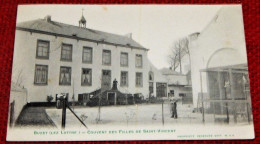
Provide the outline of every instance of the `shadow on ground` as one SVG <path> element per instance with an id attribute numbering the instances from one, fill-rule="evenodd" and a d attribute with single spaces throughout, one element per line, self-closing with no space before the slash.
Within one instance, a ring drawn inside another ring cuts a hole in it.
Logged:
<path id="1" fill-rule="evenodd" d="M 34 107 L 26 106 L 22 111 L 17 120 L 15 124 L 15 127 L 31 127 L 35 126 L 40 127 L 56 127 L 56 126 L 49 116 L 47 114 L 45 110 L 45 107 Z"/>

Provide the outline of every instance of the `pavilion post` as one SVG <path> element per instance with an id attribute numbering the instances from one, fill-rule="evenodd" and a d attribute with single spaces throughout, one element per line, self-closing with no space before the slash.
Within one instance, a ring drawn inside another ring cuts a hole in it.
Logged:
<path id="1" fill-rule="evenodd" d="M 220 97 L 221 103 L 220 101 L 220 106 L 221 114 L 223 114 L 223 104 L 222 100 L 223 102 L 223 96 L 224 98 L 223 94 L 224 96 L 223 91 L 222 86 L 223 88 L 222 81 L 224 79 L 221 79 L 221 73 L 222 72 L 218 71 L 218 84 Z"/>
<path id="2" fill-rule="evenodd" d="M 204 110 L 204 101 L 203 94 L 202 81 L 202 72 L 200 72 L 200 79 L 201 93 L 201 97 L 202 101 L 201 99 L 202 105 L 202 122 L 205 123 L 205 119 Z"/>
<path id="3" fill-rule="evenodd" d="M 230 82 L 230 86 L 231 90 L 230 88 L 230 94 L 232 98 L 233 107 L 234 121 L 236 124 L 237 122 L 237 118 L 236 109 L 236 105 L 234 91 L 235 90 L 234 86 L 233 75 L 232 70 L 233 69 L 229 68 L 229 74 Z"/>

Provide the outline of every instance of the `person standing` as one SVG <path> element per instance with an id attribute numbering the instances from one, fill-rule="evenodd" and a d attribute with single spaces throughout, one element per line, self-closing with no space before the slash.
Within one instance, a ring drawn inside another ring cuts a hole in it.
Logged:
<path id="1" fill-rule="evenodd" d="M 171 119 L 172 118 L 174 117 L 174 101 L 173 103 L 171 99 L 170 106 Z"/>
<path id="2" fill-rule="evenodd" d="M 173 114 L 172 117 L 176 119 L 177 119 L 178 115 L 177 117 L 177 102 L 176 100 L 173 104 L 173 110 L 172 108 L 173 113 L 172 111 Z"/>

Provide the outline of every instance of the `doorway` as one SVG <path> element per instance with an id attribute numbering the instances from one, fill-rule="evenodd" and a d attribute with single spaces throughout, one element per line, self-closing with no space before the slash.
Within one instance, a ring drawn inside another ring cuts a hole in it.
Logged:
<path id="1" fill-rule="evenodd" d="M 108 93 L 107 94 L 107 98 L 109 105 L 116 105 L 116 93 L 112 92 Z"/>

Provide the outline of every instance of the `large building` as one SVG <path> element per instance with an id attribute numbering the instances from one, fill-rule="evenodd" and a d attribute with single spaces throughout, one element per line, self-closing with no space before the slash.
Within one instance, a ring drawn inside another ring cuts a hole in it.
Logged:
<path id="1" fill-rule="evenodd" d="M 123 93 L 141 93 L 146 99 L 151 92 L 151 85 L 153 88 L 153 93 L 158 97 L 167 97 L 167 85 L 165 80 L 160 80 L 151 76 L 151 74 L 156 73 L 157 69 L 152 66 L 147 57 L 148 49 L 134 41 L 130 35 L 123 36 L 86 28 L 86 19 L 82 16 L 79 22 L 79 26 L 75 26 L 53 21 L 49 15 L 44 18 L 20 23 L 16 25 L 15 48 L 14 53 L 12 81 L 21 85 L 27 89 L 28 103 L 39 102 L 45 102 L 48 95 L 55 97 L 56 94 L 63 93 L 69 93 L 69 102 L 74 94 L 76 102 L 79 94 L 92 92 L 99 89 L 106 90 L 111 89 L 112 82 L 115 78 L 118 82 L 118 89 Z M 165 87 L 160 86 L 165 84 Z"/>

